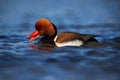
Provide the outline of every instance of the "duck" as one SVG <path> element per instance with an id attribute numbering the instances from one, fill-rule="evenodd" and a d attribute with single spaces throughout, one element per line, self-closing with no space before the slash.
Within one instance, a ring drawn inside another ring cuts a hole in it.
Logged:
<path id="1" fill-rule="evenodd" d="M 49 20 L 45 18 L 43 18 L 39 20 L 35 23 L 35 29 L 32 33 L 27 35 L 27 38 L 29 38 L 29 42 L 31 42 L 35 40 L 41 36 L 43 36 L 40 41 L 45 42 L 43 43 L 48 43 L 56 45 L 57 47 L 72 46 L 82 46 L 89 42 L 94 41 L 98 42 L 94 37 L 93 35 L 85 34 L 78 33 L 74 32 L 64 32 L 57 34 L 57 29 L 55 25 Z"/>

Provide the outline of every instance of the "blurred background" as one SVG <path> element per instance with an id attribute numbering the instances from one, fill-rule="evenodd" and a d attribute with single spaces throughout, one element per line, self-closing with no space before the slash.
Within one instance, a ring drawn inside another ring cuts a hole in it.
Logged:
<path id="1" fill-rule="evenodd" d="M 30 23 L 32 22 L 33 23 L 37 20 L 41 18 L 47 18 L 53 21 L 54 21 L 55 24 L 69 24 L 67 25 L 76 24 L 84 25 L 95 24 L 114 23 L 119 23 L 120 15 L 119 9 L 120 1 L 118 0 L 73 0 L 67 1 L 59 0 L 61 1 L 51 0 L 15 0 L 0 0 L 0 12 L 1 24 L 5 24 L 12 25 L 23 23 L 23 22 Z"/>
<path id="2" fill-rule="evenodd" d="M 120 45 L 119 47 L 120 41 L 120 0 L 0 0 L 0 80 L 120 80 L 120 76 L 119 78 L 120 72 Z M 56 48 L 51 51 L 47 51 L 35 49 L 31 48 L 29 45 L 35 43 L 28 43 L 28 39 L 26 39 L 26 35 L 30 33 L 34 30 L 34 25 L 37 20 L 41 19 L 42 18 L 46 18 L 50 20 L 56 25 L 58 29 L 58 33 L 66 31 L 70 31 L 74 32 L 91 34 L 95 35 L 99 35 L 99 36 L 95 38 L 102 43 L 105 44 L 110 44 L 109 46 L 105 46 L 92 48 L 82 48 L 68 47 Z"/>

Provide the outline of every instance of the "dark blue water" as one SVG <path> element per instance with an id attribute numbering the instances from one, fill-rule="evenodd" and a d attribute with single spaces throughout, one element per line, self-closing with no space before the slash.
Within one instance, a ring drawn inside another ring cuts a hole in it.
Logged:
<path id="1" fill-rule="evenodd" d="M 71 0 L 67 1 L 63 0 L 56 1 L 58 0 L 19 0 L 21 1 L 15 0 L 1 0 L 0 3 L 0 80 L 120 80 L 120 24 L 120 13 L 119 9 L 120 5 L 120 0 Z M 52 45 L 42 46 L 36 44 L 37 40 L 33 43 L 29 43 L 26 35 L 30 33 L 34 30 L 34 23 L 41 18 L 45 18 L 49 19 L 56 25 L 58 29 L 58 33 L 66 31 L 70 31 L 74 32 L 90 34 L 97 35 L 96 38 L 102 45 L 89 45 L 89 47 L 63 47 L 59 48 L 51 46 Z"/>

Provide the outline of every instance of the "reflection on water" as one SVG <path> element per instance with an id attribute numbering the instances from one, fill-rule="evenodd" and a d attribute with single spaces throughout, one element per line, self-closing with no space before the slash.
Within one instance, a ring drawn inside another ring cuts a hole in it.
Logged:
<path id="1" fill-rule="evenodd" d="M 86 0 L 70 0 L 69 2 L 62 0 L 58 2 L 54 0 L 50 1 L 46 0 L 37 0 L 33 4 L 33 0 L 25 1 L 16 1 L 18 0 L 8 1 L 5 0 L 0 2 L 0 19 L 1 17 L 0 24 L 0 80 L 120 80 L 120 44 L 120 33 L 119 12 L 118 8 L 120 4 L 118 0 L 90 0 L 92 1 Z M 97 40 L 100 42 L 100 45 L 94 44 L 88 46 L 78 47 L 64 47 L 58 48 L 52 45 L 44 44 L 37 44 L 37 39 L 34 43 L 29 43 L 26 35 L 34 30 L 34 25 L 35 21 L 42 17 L 49 18 L 56 25 L 58 29 L 58 33 L 66 31 L 70 31 L 75 32 L 95 35 Z M 5 6 L 9 6 L 9 8 Z M 59 7 L 53 7 L 58 6 Z M 93 4 L 94 1 L 94 6 Z"/>
<path id="2" fill-rule="evenodd" d="M 30 43 L 29 43 L 26 37 L 26 35 L 0 35 L 0 65 L 0 75 L 0 79 L 11 80 L 17 80 L 21 79 L 26 80 L 32 79 L 33 80 L 40 80 L 38 79 L 45 80 L 67 80 L 65 79 L 74 80 L 80 80 L 78 79 L 88 80 L 90 77 L 90 80 L 110 80 L 108 79 L 115 80 L 119 80 L 120 65 L 119 60 L 120 54 L 119 56 L 120 50 L 119 42 L 120 44 L 120 38 L 118 34 L 120 32 L 115 30 L 116 34 L 114 32 L 114 24 L 112 28 L 111 26 L 111 31 L 113 28 L 113 32 L 107 32 L 111 34 L 113 34 L 108 36 L 105 32 L 101 35 L 96 36 L 96 37 L 100 42 L 103 45 L 94 45 L 87 47 L 64 47 L 58 48 L 52 45 L 43 44 L 39 44 L 39 46 L 36 42 Z M 96 24 L 96 30 L 100 31 L 99 30 Z M 89 28 L 91 26 L 85 26 L 85 28 Z M 63 26 L 63 30 L 67 28 Z M 114 35 L 118 36 L 119 37 L 114 37 L 113 35 Z M 101 26 L 101 28 L 105 27 L 106 26 Z M 83 29 L 84 31 L 84 27 L 80 29 L 82 30 Z M 92 29 L 95 29 L 95 25 L 94 28 Z M 107 31 L 107 28 L 105 28 L 106 30 Z M 96 32 L 97 34 L 97 31 L 93 31 Z"/>

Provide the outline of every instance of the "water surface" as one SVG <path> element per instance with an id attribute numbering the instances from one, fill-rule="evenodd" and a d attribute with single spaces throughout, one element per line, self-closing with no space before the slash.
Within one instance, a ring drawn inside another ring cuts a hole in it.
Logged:
<path id="1" fill-rule="evenodd" d="M 119 0 L 90 0 L 92 1 L 86 0 L 72 0 L 66 1 L 62 0 L 58 1 L 52 0 L 51 1 L 45 0 L 36 0 L 36 3 L 34 0 L 24 1 L 15 1 L 17 0 L 10 1 L 5 0 L 0 2 L 0 19 L 1 17 L 0 24 L 0 80 L 120 80 L 120 44 L 120 17 L 118 8 L 120 3 Z M 59 48 L 51 46 L 52 45 L 42 46 L 36 44 L 38 40 L 30 44 L 25 36 L 30 33 L 34 30 L 34 25 L 35 21 L 43 17 L 50 19 L 57 27 L 58 33 L 66 31 L 70 31 L 75 32 L 96 35 L 95 39 L 96 38 L 103 46 L 95 45 L 87 47 L 63 47 Z"/>

